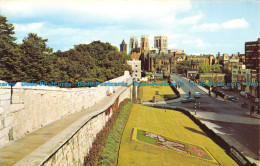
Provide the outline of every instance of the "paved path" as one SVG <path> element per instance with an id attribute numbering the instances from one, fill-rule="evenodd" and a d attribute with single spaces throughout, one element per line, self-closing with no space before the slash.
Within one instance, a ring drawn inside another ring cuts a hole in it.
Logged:
<path id="1" fill-rule="evenodd" d="M 5 166 L 14 165 L 14 164 L 23 166 L 28 165 L 39 165 L 53 153 L 59 147 L 68 139 L 83 125 L 90 119 L 95 115 L 102 112 L 107 109 L 126 88 L 127 87 L 119 87 L 116 92 L 116 93 L 111 96 L 107 96 L 102 99 L 99 103 L 85 110 L 80 112 L 74 113 L 62 119 L 56 121 L 31 133 L 28 134 L 19 140 L 13 141 L 4 146 L 0 148 L 0 166 Z"/>

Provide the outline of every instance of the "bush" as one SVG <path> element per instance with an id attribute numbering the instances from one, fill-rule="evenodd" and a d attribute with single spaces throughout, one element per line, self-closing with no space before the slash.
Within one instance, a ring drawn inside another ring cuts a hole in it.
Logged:
<path id="1" fill-rule="evenodd" d="M 102 159 L 101 166 L 112 166 L 112 164 L 108 159 L 104 159 L 103 161 Z"/>
<path id="2" fill-rule="evenodd" d="M 104 147 L 102 152 L 102 156 L 105 156 L 101 159 L 101 163 L 105 162 L 102 160 L 104 160 L 108 159 L 107 156 L 112 156 L 111 157 L 109 157 L 109 161 L 111 161 L 112 165 L 116 165 L 116 163 L 118 155 L 118 151 L 122 134 L 126 123 L 132 107 L 132 102 L 127 103 L 122 109 L 118 118 L 112 130 L 109 134 L 108 139 L 107 139 Z M 111 154 L 111 152 L 114 152 L 114 155 Z M 112 158 L 113 160 L 112 162 L 111 160 Z M 112 157 L 117 156 L 114 158 Z M 112 140 L 113 138 L 113 142 Z"/>
<path id="3" fill-rule="evenodd" d="M 126 99 L 120 103 L 119 107 L 116 106 L 115 103 L 118 104 L 118 99 L 112 106 L 113 109 L 114 107 L 113 113 L 111 117 L 107 122 L 103 129 L 98 133 L 94 142 L 93 143 L 88 155 L 85 158 L 85 165 L 113 165 L 117 159 L 117 155 L 123 130 L 128 118 L 130 111 L 132 107 L 133 103 L 130 99 Z"/>

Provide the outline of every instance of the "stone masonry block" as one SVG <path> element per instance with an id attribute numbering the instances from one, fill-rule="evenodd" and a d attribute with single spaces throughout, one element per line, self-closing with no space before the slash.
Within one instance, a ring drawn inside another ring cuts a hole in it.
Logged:
<path id="1" fill-rule="evenodd" d="M 11 98 L 10 94 L 3 94 L 1 95 L 0 96 L 0 100 L 10 100 L 10 96 Z"/>
<path id="2" fill-rule="evenodd" d="M 8 135 L 10 127 L 6 128 L 0 129 L 0 139 L 2 139 L 2 137 L 7 137 L 8 139 Z"/>
<path id="3" fill-rule="evenodd" d="M 14 117 L 15 116 L 11 115 L 4 118 L 4 127 L 8 127 L 13 125 L 14 121 Z"/>
<path id="4" fill-rule="evenodd" d="M 0 106 L 0 114 L 3 114 L 4 112 L 4 107 L 2 106 Z"/>
<path id="5" fill-rule="evenodd" d="M 20 99 L 19 95 L 13 95 L 12 98 L 12 104 L 19 104 L 20 103 Z"/>
<path id="6" fill-rule="evenodd" d="M 4 125 L 4 122 L 2 118 L 3 118 L 1 113 L 0 116 L 0 130 L 3 129 Z"/>

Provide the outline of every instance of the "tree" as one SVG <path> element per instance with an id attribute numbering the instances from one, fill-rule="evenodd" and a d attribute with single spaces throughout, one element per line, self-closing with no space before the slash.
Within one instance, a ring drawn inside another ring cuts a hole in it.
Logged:
<path id="1" fill-rule="evenodd" d="M 24 79 L 25 81 L 29 82 L 34 81 L 32 82 L 48 81 L 48 75 L 52 72 L 52 68 L 51 63 L 52 65 L 51 59 L 48 57 L 52 55 L 52 49 L 48 47 L 47 47 L 46 43 L 49 39 L 44 39 L 38 36 L 37 34 L 33 33 L 29 33 L 27 37 L 23 39 L 23 43 L 21 45 L 21 49 L 23 50 L 24 54 L 22 58 L 22 64 L 23 62 L 22 70 L 25 71 L 26 75 Z"/>
<path id="2" fill-rule="evenodd" d="M 53 54 L 52 48 L 47 47 L 47 42 L 48 40 L 41 37 L 34 33 L 29 33 L 27 37 L 24 38 L 21 46 L 15 43 L 16 38 L 14 36 L 14 27 L 11 23 L 7 23 L 7 18 L 0 15 L 0 80 L 16 82 L 18 81 L 33 82 L 71 82 L 73 87 L 76 87 L 78 82 L 97 82 L 95 81 L 103 82 L 116 77 L 123 75 L 124 71 L 127 70 L 132 71 L 130 66 L 126 63 L 127 55 L 118 51 L 118 49 L 109 43 L 104 43 L 99 41 L 95 41 L 89 44 L 82 44 L 74 46 L 74 48 L 64 52 L 59 50 Z"/>
<path id="3" fill-rule="evenodd" d="M 223 66 L 219 64 L 214 64 L 213 67 L 213 72 L 216 73 L 222 73 L 222 70 Z"/>
<path id="4" fill-rule="evenodd" d="M 21 51 L 19 47 L 15 42 L 16 38 L 13 36 L 15 33 L 13 24 L 9 23 L 6 22 L 8 22 L 7 18 L 1 15 L 0 16 L 0 80 L 3 80 L 9 82 L 14 82 L 21 81 L 21 77 L 24 73 L 22 71 L 20 67 L 21 63 Z"/>
<path id="5" fill-rule="evenodd" d="M 202 64 L 201 66 L 200 64 L 199 71 L 201 73 L 222 73 L 222 65 L 216 64 L 209 66 L 211 65 L 206 64 Z"/>
<path id="6" fill-rule="evenodd" d="M 187 61 L 182 61 L 178 63 L 177 62 L 176 69 L 179 74 L 187 73 L 186 72 L 186 71 L 191 69 L 191 62 Z"/>

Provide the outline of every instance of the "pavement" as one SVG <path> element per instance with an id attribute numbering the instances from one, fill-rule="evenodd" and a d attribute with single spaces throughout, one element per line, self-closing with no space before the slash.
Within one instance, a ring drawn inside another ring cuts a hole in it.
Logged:
<path id="1" fill-rule="evenodd" d="M 55 153 L 57 149 L 61 146 L 81 127 L 89 120 L 94 116 L 102 112 L 108 108 L 127 87 L 119 87 L 116 91 L 116 93 L 111 96 L 107 96 L 102 99 L 99 103 L 83 111 L 71 114 L 62 119 L 55 121 L 50 124 L 24 136 L 23 138 L 13 141 L 12 141 L 4 146 L 0 147 L 0 166 L 21 165 L 21 166 L 30 165 L 41 165 L 51 154 Z"/>

